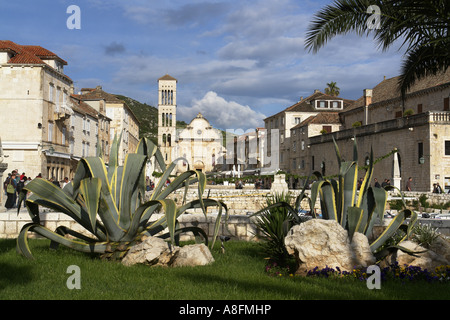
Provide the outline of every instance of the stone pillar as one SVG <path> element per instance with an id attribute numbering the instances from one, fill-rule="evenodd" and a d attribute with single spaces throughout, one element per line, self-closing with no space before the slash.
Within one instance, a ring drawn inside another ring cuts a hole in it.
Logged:
<path id="1" fill-rule="evenodd" d="M 3 172 L 5 172 L 8 166 L 8 164 L 0 162 L 0 180 L 1 184 L 0 199 L 0 205 L 3 205 L 3 197 L 4 193 L 3 186 L 4 179 L 3 176 Z"/>
<path id="2" fill-rule="evenodd" d="M 287 193 L 289 190 L 288 186 L 285 180 L 285 174 L 276 174 L 274 177 L 274 181 L 272 184 L 271 189 L 271 193 L 279 193 L 279 194 L 283 193 Z"/>
<path id="3" fill-rule="evenodd" d="M 397 152 L 394 153 L 393 173 L 393 185 L 400 190 L 401 190 L 401 180 L 400 169 L 399 165 L 398 156 Z"/>

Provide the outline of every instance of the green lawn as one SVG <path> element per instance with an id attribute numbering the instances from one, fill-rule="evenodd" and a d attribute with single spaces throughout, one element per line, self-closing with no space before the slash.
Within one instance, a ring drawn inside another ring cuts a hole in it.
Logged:
<path id="1" fill-rule="evenodd" d="M 223 255 L 217 247 L 212 252 L 216 261 L 211 265 L 202 267 L 162 268 L 153 268 L 142 266 L 125 267 L 119 263 L 102 261 L 94 257 L 62 247 L 57 251 L 48 249 L 49 240 L 30 240 L 30 247 L 36 260 L 28 260 L 18 255 L 15 250 L 15 240 L 2 240 L 0 242 L 0 299 L 27 300 L 39 299 L 44 300 L 54 299 L 69 300 L 113 300 L 117 299 L 146 300 L 306 300 L 342 299 L 347 300 L 376 299 L 399 300 L 420 299 L 450 299 L 450 285 L 441 283 L 429 283 L 422 281 L 402 283 L 398 281 L 383 282 L 380 290 L 369 290 L 364 282 L 354 279 L 327 279 L 307 277 L 271 277 L 264 272 L 265 262 L 257 243 L 231 241 L 226 243 L 227 252 Z M 67 268 L 72 265 L 79 266 L 81 273 L 81 289 L 67 289 L 66 282 L 71 275 L 67 272 Z"/>

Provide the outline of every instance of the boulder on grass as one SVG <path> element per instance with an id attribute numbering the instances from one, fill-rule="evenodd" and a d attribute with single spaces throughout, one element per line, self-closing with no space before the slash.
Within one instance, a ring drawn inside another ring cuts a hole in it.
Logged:
<path id="1" fill-rule="evenodd" d="M 431 249 L 427 249 L 412 241 L 407 240 L 402 242 L 398 245 L 415 253 L 414 254 L 410 254 L 402 251 L 398 249 L 386 257 L 380 264 L 381 267 L 388 267 L 396 263 L 400 266 L 412 266 L 419 267 L 424 270 L 426 269 L 429 271 L 434 271 L 436 267 L 444 265 L 449 265 L 450 261 L 446 259 L 446 257 L 442 255 L 437 253 Z"/>
<path id="2" fill-rule="evenodd" d="M 208 247 L 204 244 L 195 244 L 193 245 L 188 245 L 178 248 L 178 253 L 171 265 L 174 267 L 187 266 L 200 266 L 207 265 L 215 261 Z"/>
<path id="3" fill-rule="evenodd" d="M 289 253 L 294 255 L 299 266 L 297 274 L 305 275 L 309 270 L 313 270 L 316 266 L 320 269 L 328 267 L 350 272 L 355 268 L 366 267 L 370 265 L 375 264 L 376 260 L 371 251 L 367 237 L 356 232 L 351 243 L 347 231 L 337 222 L 333 220 L 313 219 L 295 226 L 291 229 L 288 235 L 285 239 L 285 245 Z"/>
<path id="4" fill-rule="evenodd" d="M 131 266 L 135 264 L 143 264 L 151 266 L 165 266 L 169 267 L 192 266 L 200 266 L 209 264 L 215 261 L 209 249 L 206 245 L 202 244 L 187 245 L 182 247 L 172 246 L 162 239 L 157 237 L 147 237 L 140 243 L 130 248 L 128 252 L 122 260 L 122 264 L 126 266 Z"/>

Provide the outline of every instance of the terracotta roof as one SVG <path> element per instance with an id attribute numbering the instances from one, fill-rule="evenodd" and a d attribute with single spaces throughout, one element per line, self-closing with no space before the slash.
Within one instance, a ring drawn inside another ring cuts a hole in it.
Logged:
<path id="1" fill-rule="evenodd" d="M 161 80 L 172 80 L 177 81 L 177 79 L 176 79 L 171 76 L 167 74 L 166 75 L 158 79 L 158 81 Z"/>
<path id="2" fill-rule="evenodd" d="M 400 94 L 398 88 L 399 76 L 387 79 L 386 79 L 381 82 L 372 89 L 372 101 L 371 105 L 379 103 L 387 103 L 392 101 L 401 99 Z M 434 76 L 430 76 L 423 78 L 415 83 L 407 92 L 407 96 L 411 95 L 435 88 L 445 85 L 450 85 L 450 67 L 447 71 Z M 344 111 L 350 111 L 364 106 L 364 96 L 362 96 L 358 99 L 347 109 Z"/>
<path id="3" fill-rule="evenodd" d="M 125 104 L 125 102 L 116 97 L 114 94 L 106 93 L 108 92 L 103 91 L 101 86 L 97 86 L 96 88 L 84 88 L 80 90 L 84 93 L 80 95 L 77 96 L 81 99 L 84 100 L 100 100 L 104 99 L 106 102 L 113 103 L 121 103 Z"/>
<path id="4" fill-rule="evenodd" d="M 54 53 L 46 49 L 39 46 L 31 45 L 20 45 L 8 40 L 0 40 L 0 51 L 8 51 L 13 54 L 12 58 L 7 63 L 14 64 L 47 64 L 42 60 L 51 59 L 55 59 L 59 61 L 65 65 L 67 65 L 67 62 L 59 57 Z"/>
<path id="5" fill-rule="evenodd" d="M 340 124 L 339 112 L 331 112 L 327 111 L 329 112 L 322 112 L 314 116 L 311 116 L 306 119 L 292 128 L 291 129 L 291 130 L 302 127 L 309 124 Z"/>
<path id="6" fill-rule="evenodd" d="M 64 64 L 65 65 L 67 65 L 67 62 L 59 57 L 54 53 L 40 46 L 32 45 L 23 45 L 24 48 L 36 56 L 42 59 L 54 59 L 58 60 Z"/>
<path id="7" fill-rule="evenodd" d="M 112 103 L 123 104 L 133 116 L 139 124 L 139 120 L 132 110 L 124 100 L 118 99 L 116 95 L 108 93 L 104 91 L 103 90 L 101 86 L 97 86 L 96 88 L 84 88 L 80 90 L 85 93 L 80 95 L 76 95 L 76 97 L 82 100 L 104 100 L 108 103 Z"/>
<path id="8" fill-rule="evenodd" d="M 326 112 L 330 112 L 330 109 L 316 109 L 311 102 L 315 100 L 339 100 L 343 101 L 343 110 L 344 110 L 354 103 L 354 100 L 344 99 L 344 98 L 328 95 L 317 90 L 317 91 L 308 97 L 302 100 L 280 112 L 267 118 L 275 117 L 285 112 L 320 112 L 318 113 Z M 336 111 L 342 111 L 341 109 Z"/>
<path id="9" fill-rule="evenodd" d="M 98 114 L 100 114 L 95 109 L 86 103 L 79 99 L 77 95 L 71 95 L 71 101 L 73 102 L 72 107 L 73 110 L 82 114 L 86 114 L 91 116 L 95 118 L 98 118 Z"/>

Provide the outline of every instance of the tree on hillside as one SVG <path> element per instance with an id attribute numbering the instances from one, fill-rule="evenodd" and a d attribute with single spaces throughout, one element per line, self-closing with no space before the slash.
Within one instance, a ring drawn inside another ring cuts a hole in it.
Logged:
<path id="1" fill-rule="evenodd" d="M 325 93 L 332 96 L 339 96 L 340 92 L 340 88 L 338 86 L 337 88 L 336 82 L 329 82 L 331 83 L 327 83 L 327 87 L 325 89 Z"/>
<path id="2" fill-rule="evenodd" d="M 316 13 L 308 29 L 305 44 L 306 48 L 315 53 L 330 39 L 337 35 L 355 32 L 359 35 L 372 35 L 375 41 L 384 52 L 398 41 L 402 41 L 402 47 L 406 49 L 398 85 L 402 98 L 405 99 L 407 90 L 418 80 L 424 77 L 446 71 L 450 64 L 450 40 L 448 34 L 448 28 L 450 24 L 450 2 L 446 0 L 394 0 L 390 1 L 374 0 L 337 0 Z"/>

